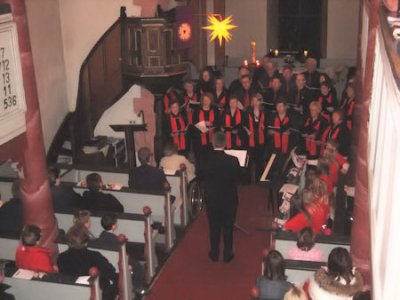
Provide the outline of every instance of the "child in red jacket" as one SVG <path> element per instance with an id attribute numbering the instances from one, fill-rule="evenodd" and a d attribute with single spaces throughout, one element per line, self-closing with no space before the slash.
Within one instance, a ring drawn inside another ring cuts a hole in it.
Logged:
<path id="1" fill-rule="evenodd" d="M 26 225 L 23 230 L 21 238 L 22 244 L 18 248 L 16 252 L 16 264 L 18 268 L 30 270 L 40 272 L 56 272 L 51 262 L 49 250 L 45 248 L 37 246 L 41 236 L 41 229 L 34 225 Z"/>

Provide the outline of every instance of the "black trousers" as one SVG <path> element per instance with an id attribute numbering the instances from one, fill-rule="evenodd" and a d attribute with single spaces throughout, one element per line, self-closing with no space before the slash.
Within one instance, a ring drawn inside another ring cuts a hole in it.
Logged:
<path id="1" fill-rule="evenodd" d="M 236 215 L 237 205 L 231 205 L 223 207 L 212 207 L 208 206 L 206 207 L 209 224 L 210 242 L 210 255 L 214 257 L 218 258 L 219 254 L 219 248 L 221 233 L 223 237 L 224 247 L 223 252 L 224 258 L 229 258 L 233 253 L 233 232 Z"/>

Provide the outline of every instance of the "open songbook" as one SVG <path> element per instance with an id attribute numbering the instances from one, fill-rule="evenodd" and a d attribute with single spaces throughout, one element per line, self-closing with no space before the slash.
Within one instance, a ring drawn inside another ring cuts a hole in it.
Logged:
<path id="1" fill-rule="evenodd" d="M 247 150 L 225 150 L 224 152 L 229 155 L 236 157 L 239 161 L 240 166 L 243 167 L 247 167 L 248 161 L 248 159 Z"/>

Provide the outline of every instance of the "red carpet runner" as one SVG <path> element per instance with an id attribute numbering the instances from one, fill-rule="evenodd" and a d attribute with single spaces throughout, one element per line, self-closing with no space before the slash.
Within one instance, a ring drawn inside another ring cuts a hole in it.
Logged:
<path id="1" fill-rule="evenodd" d="M 235 257 L 233 261 L 227 264 L 222 262 L 214 263 L 209 260 L 207 255 L 209 248 L 207 218 L 204 211 L 190 227 L 175 251 L 168 260 L 151 290 L 151 294 L 145 300 L 237 300 L 250 299 L 250 290 L 254 284 L 256 278 L 261 272 L 261 260 L 262 250 L 269 245 L 269 234 L 255 229 L 269 225 L 271 220 L 266 218 L 265 212 L 266 208 L 266 190 L 253 185 L 240 187 L 239 192 L 240 199 L 237 220 L 240 225 L 250 232 L 250 236 L 235 229 L 234 236 L 234 249 Z"/>

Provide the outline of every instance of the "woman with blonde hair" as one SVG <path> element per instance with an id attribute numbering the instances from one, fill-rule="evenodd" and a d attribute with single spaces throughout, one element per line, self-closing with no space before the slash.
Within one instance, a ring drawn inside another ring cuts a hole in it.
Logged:
<path id="1" fill-rule="evenodd" d="M 329 198 L 327 194 L 327 188 L 325 182 L 318 178 L 315 178 L 307 189 L 304 189 L 301 194 L 301 200 L 303 207 L 300 212 L 290 219 L 284 224 L 284 229 L 297 232 L 301 231 L 304 227 L 311 227 L 314 233 L 321 233 L 326 222 L 328 218 L 330 209 L 329 202 Z"/>
<path id="2" fill-rule="evenodd" d="M 283 300 L 308 300 L 307 296 L 305 292 L 302 288 L 299 288 L 294 286 L 289 291 L 288 290 L 284 296 Z"/>

